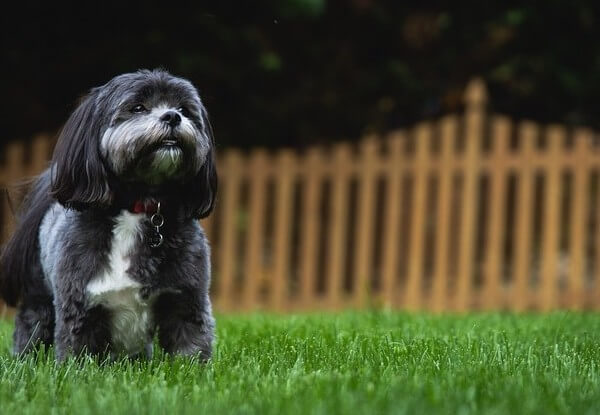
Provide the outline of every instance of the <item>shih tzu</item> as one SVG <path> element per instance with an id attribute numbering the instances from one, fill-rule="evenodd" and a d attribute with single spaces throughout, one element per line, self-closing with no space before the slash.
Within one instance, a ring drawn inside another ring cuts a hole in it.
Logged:
<path id="1" fill-rule="evenodd" d="M 14 353 L 21 354 L 41 344 L 54 345 L 57 359 L 84 352 L 100 355 L 150 356 L 155 333 L 161 347 L 169 354 L 195 355 L 206 361 L 211 356 L 215 325 L 208 293 L 211 273 L 208 242 L 197 219 L 207 216 L 214 207 L 217 185 L 213 137 L 205 107 L 191 83 L 161 70 L 142 70 L 117 76 L 104 85 L 93 89 L 82 100 L 61 131 L 49 168 L 37 178 L 21 209 L 15 233 L 5 246 L 0 262 L 0 293 L 7 304 L 17 307 L 14 336 Z"/>

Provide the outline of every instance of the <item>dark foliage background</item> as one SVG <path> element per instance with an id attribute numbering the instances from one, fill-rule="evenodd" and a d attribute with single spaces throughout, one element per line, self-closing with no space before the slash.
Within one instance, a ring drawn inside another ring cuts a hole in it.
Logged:
<path id="1" fill-rule="evenodd" d="M 385 131 L 424 118 L 460 108 L 462 86 L 474 75 L 482 75 L 490 85 L 494 109 L 521 118 L 599 126 L 600 66 L 600 3 L 592 0 L 511 2 L 507 1 L 473 1 L 447 2 L 351 0 L 264 0 L 195 2 L 182 7 L 179 3 L 83 2 L 73 4 L 12 2 L 2 15 L 2 86 L 0 143 L 59 128 L 81 94 L 117 74 L 142 68 L 161 66 L 196 83 L 206 101 L 221 146 L 297 146 L 338 139 L 356 139 L 369 130 Z"/>

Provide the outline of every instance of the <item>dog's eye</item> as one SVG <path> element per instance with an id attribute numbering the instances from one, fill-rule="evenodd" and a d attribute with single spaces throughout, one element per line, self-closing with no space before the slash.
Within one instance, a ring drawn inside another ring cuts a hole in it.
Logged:
<path id="1" fill-rule="evenodd" d="M 138 104 L 134 106 L 130 109 L 130 112 L 135 113 L 140 113 L 145 112 L 148 110 L 142 104 Z"/>
<path id="2" fill-rule="evenodd" d="M 189 117 L 190 114 L 188 108 L 184 106 L 181 106 L 177 108 L 177 111 L 181 113 L 183 116 L 188 117 Z"/>

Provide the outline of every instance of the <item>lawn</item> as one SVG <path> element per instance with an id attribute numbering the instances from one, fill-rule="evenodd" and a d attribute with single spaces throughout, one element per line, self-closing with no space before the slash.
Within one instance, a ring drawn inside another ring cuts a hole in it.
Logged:
<path id="1" fill-rule="evenodd" d="M 454 414 L 600 414 L 600 314 L 556 313 L 545 315 L 479 314 L 463 316 L 370 312 L 348 312 L 339 314 L 218 316 L 218 341 L 213 361 L 205 366 L 190 359 L 168 359 L 158 353 L 152 361 L 99 364 L 88 358 L 56 365 L 50 353 L 16 360 L 9 353 L 11 324 L 0 322 L 0 412 L 9 414 L 32 413 L 75 413 L 222 414 Z"/>

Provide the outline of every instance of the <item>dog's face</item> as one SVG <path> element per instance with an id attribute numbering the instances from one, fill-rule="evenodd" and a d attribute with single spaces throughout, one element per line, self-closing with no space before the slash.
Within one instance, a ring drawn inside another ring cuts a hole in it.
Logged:
<path id="1" fill-rule="evenodd" d="M 189 81 L 175 77 L 163 71 L 142 71 L 117 76 L 101 87 L 95 88 L 84 99 L 66 123 L 59 138 L 53 158 L 53 193 L 61 203 L 78 208 L 89 206 L 110 205 L 115 196 L 115 184 L 130 184 L 155 189 L 162 187 L 179 187 L 194 216 L 201 217 L 206 216 L 212 208 L 216 191 L 216 173 L 214 163 L 214 143 L 206 111 L 196 90 Z"/>
<path id="2" fill-rule="evenodd" d="M 157 185 L 197 173 L 204 162 L 211 146 L 204 108 L 196 91 L 189 82 L 163 74 L 159 77 L 136 74 L 126 74 L 114 79 L 104 87 L 98 98 L 104 109 L 106 127 L 102 135 L 100 143 L 101 154 L 114 174 L 125 180 L 133 180 L 152 185 Z"/>

